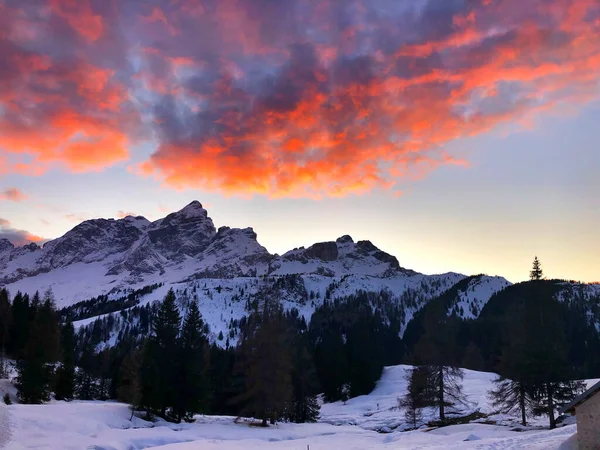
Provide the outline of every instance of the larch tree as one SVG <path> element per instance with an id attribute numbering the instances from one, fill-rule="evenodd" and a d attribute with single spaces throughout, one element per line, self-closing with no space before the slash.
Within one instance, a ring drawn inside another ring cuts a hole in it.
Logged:
<path id="1" fill-rule="evenodd" d="M 457 365 L 458 358 L 457 333 L 455 319 L 451 317 L 441 316 L 432 310 L 427 313 L 424 320 L 424 333 L 416 347 L 419 361 L 428 367 L 429 374 L 428 379 L 429 389 L 433 394 L 439 413 L 439 418 L 442 423 L 446 421 L 446 408 L 466 404 L 466 398 L 462 389 L 462 381 L 465 373 Z"/>

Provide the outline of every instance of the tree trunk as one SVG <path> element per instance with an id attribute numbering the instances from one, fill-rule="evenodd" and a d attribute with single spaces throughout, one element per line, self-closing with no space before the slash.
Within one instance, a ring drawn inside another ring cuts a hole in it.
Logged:
<path id="1" fill-rule="evenodd" d="M 438 378 L 439 376 L 438 384 L 438 388 L 439 406 L 440 420 L 441 422 L 445 422 L 444 398 L 444 392 L 443 367 L 439 367 Z"/>
<path id="2" fill-rule="evenodd" d="M 527 425 L 526 418 L 525 397 L 525 390 L 523 386 L 521 385 L 519 389 L 519 402 L 521 411 L 522 421 L 522 425 L 525 426 Z"/>
<path id="3" fill-rule="evenodd" d="M 548 383 L 547 385 L 548 403 L 548 413 L 549 417 L 550 429 L 555 429 L 556 427 L 556 423 L 554 415 L 554 410 L 553 387 L 552 383 Z"/>

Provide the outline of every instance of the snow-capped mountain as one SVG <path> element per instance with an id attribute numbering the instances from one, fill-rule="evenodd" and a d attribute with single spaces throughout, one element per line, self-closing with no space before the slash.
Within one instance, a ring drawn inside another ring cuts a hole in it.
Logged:
<path id="1" fill-rule="evenodd" d="M 247 305 L 256 300 L 268 289 L 276 293 L 287 309 L 294 307 L 308 320 L 315 309 L 326 299 L 345 298 L 360 291 L 373 293 L 400 308 L 402 317 L 401 334 L 409 321 L 426 303 L 465 279 L 464 275 L 453 273 L 425 275 L 402 267 L 395 257 L 379 249 L 369 241 L 355 241 L 349 236 L 343 236 L 334 241 L 317 243 L 307 248 L 296 248 L 281 255 L 271 254 L 259 242 L 252 228 L 239 229 L 223 226 L 217 229 L 200 202 L 194 201 L 181 210 L 153 222 L 141 217 L 88 220 L 78 225 L 64 235 L 40 247 L 35 244 L 16 248 L 6 240 L 0 240 L 0 287 L 5 286 L 13 292 L 20 290 L 27 293 L 52 289 L 59 307 L 64 307 L 100 296 L 108 296 L 109 301 L 121 299 L 135 291 L 160 282 L 163 286 L 139 295 L 137 304 L 147 304 L 163 298 L 169 288 L 174 288 L 181 298 L 196 297 L 213 338 L 229 332 L 231 323 L 247 314 Z M 496 292 L 510 284 L 505 278 L 481 276 L 476 287 L 465 291 L 463 301 L 477 303 L 477 311 Z M 461 308 L 466 318 L 471 316 L 473 308 Z M 81 326 L 95 318 L 86 314 Z"/>
<path id="2" fill-rule="evenodd" d="M 382 278 L 409 277 L 417 273 L 401 267 L 396 258 L 380 250 L 368 241 L 354 242 L 350 236 L 344 236 L 333 242 L 316 243 L 308 248 L 294 249 L 281 256 L 270 254 L 257 240 L 257 235 L 251 228 L 241 229 L 222 227 L 217 230 L 207 212 L 198 201 L 194 201 L 182 209 L 154 222 L 141 217 L 126 217 L 122 219 L 96 219 L 83 222 L 62 236 L 45 244 L 42 248 L 34 244 L 17 248 L 6 240 L 0 241 L 0 285 L 27 292 L 52 288 L 61 304 L 67 305 L 80 300 L 122 289 L 140 287 L 160 280 L 171 283 L 200 278 L 228 278 L 253 276 L 297 274 L 305 275 L 314 274 L 330 278 L 348 275 L 365 275 Z"/>

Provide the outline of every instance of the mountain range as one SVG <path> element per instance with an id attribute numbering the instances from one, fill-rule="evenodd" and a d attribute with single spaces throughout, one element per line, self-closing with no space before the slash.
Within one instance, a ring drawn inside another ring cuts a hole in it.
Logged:
<path id="1" fill-rule="evenodd" d="M 101 296 L 113 301 L 152 284 L 161 283 L 162 287 L 138 295 L 137 305 L 161 299 L 169 288 L 173 288 L 181 292 L 194 291 L 213 336 L 227 329 L 232 320 L 239 319 L 246 313 L 246 303 L 259 294 L 266 284 L 276 287 L 286 307 L 296 307 L 307 318 L 325 298 L 340 298 L 360 292 L 385 292 L 389 300 L 403 305 L 404 325 L 429 301 L 463 281 L 448 312 L 467 318 L 476 318 L 491 296 L 512 284 L 502 277 L 482 275 L 471 277 L 453 272 L 436 275 L 427 275 L 402 267 L 395 257 L 379 249 L 369 241 L 355 241 L 348 235 L 343 236 L 334 241 L 317 243 L 307 248 L 296 248 L 281 255 L 271 254 L 259 242 L 252 228 L 215 227 L 208 213 L 197 200 L 182 209 L 152 223 L 142 216 L 119 219 L 95 219 L 82 222 L 63 236 L 48 242 L 41 247 L 33 243 L 18 248 L 5 239 L 0 239 L 0 287 L 30 293 L 52 289 L 59 308 Z M 588 286 L 596 296 L 599 286 Z"/>

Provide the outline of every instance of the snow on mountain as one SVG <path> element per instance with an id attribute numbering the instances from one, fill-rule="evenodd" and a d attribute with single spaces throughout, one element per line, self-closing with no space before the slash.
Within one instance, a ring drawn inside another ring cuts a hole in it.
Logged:
<path id="1" fill-rule="evenodd" d="M 346 284 L 346 292 L 350 293 L 360 289 L 386 288 L 392 290 L 404 285 L 412 287 L 425 276 L 401 267 L 396 258 L 380 250 L 369 241 L 354 242 L 350 236 L 343 236 L 334 242 L 323 242 L 290 251 L 281 256 L 272 255 L 258 242 L 256 233 L 251 228 L 241 229 L 222 227 L 217 230 L 207 212 L 198 201 L 194 201 L 182 209 L 154 222 L 149 222 L 146 218 L 128 216 L 122 219 L 96 219 L 83 222 L 62 236 L 47 243 L 41 248 L 35 244 L 16 248 L 7 240 L 0 241 L 0 286 L 6 286 L 12 291 L 34 292 L 52 288 L 60 307 L 96 296 L 128 288 L 139 288 L 159 280 L 171 284 L 209 278 L 220 279 L 269 275 L 282 276 L 291 274 L 320 276 L 319 286 L 308 290 L 323 290 L 332 282 L 347 275 L 357 282 L 353 287 Z"/>
<path id="2" fill-rule="evenodd" d="M 512 284 L 503 277 L 495 276 L 493 277 L 482 275 L 474 277 L 469 283 L 467 287 L 463 289 L 459 289 L 454 301 L 448 309 L 448 315 L 453 313 L 464 319 L 476 319 L 485 305 L 495 293 L 511 285 Z"/>
<path id="3" fill-rule="evenodd" d="M 369 241 L 360 241 L 355 243 L 350 236 L 345 235 L 339 238 L 334 242 L 325 242 L 317 243 L 306 249 L 302 247 L 288 252 L 275 260 L 271 265 L 271 273 L 276 275 L 293 274 L 308 274 L 312 273 L 329 276 L 338 276 L 348 274 L 357 274 L 384 277 L 399 274 L 409 275 L 415 272 L 401 268 L 396 258 L 380 250 Z"/>

